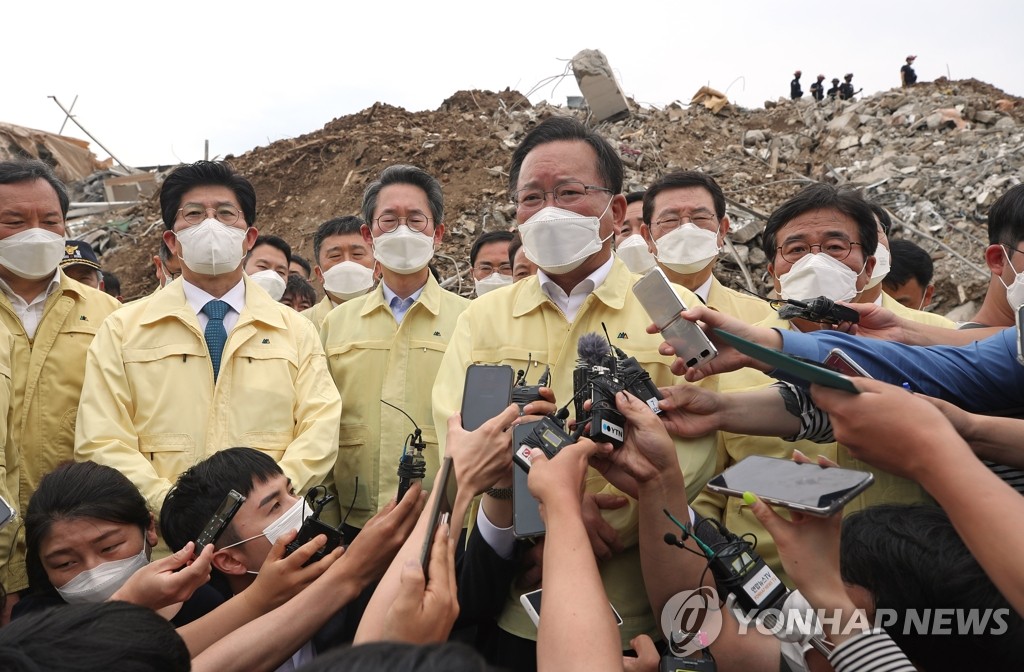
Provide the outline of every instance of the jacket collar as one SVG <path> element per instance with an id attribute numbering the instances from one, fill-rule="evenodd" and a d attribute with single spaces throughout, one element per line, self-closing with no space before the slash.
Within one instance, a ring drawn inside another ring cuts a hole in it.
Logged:
<path id="1" fill-rule="evenodd" d="M 619 310 L 624 307 L 627 293 L 634 282 L 634 277 L 624 262 L 613 255 L 613 263 L 606 279 L 594 290 L 593 295 L 612 310 Z M 520 317 L 538 308 L 546 302 L 555 305 L 544 292 L 536 275 L 519 282 L 514 287 L 523 286 L 518 292 L 513 305 L 512 317 Z"/>
<path id="2" fill-rule="evenodd" d="M 175 317 L 184 322 L 193 323 L 197 322 L 197 317 L 185 298 L 182 282 L 180 277 L 148 298 L 140 322 L 143 325 L 154 323 L 168 317 Z M 286 327 L 280 304 L 273 301 L 263 290 L 257 291 L 257 286 L 243 273 L 243 280 L 245 284 L 245 306 L 238 320 L 238 325 L 256 322 L 262 322 L 272 327 L 282 329 Z"/>
<path id="3" fill-rule="evenodd" d="M 428 273 L 427 281 L 418 299 L 414 305 L 421 305 L 436 317 L 440 311 L 442 289 L 435 279 L 432 273 Z M 367 315 L 376 310 L 382 309 L 391 310 L 384 297 L 383 288 L 383 283 L 379 282 L 376 288 L 367 294 L 360 312 L 361 317 Z"/>

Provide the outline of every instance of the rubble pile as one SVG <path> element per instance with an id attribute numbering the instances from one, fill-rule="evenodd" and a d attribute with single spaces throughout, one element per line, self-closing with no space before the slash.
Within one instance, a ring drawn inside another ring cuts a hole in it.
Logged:
<path id="1" fill-rule="evenodd" d="M 573 109 L 547 103 L 532 105 L 519 92 L 460 91 L 435 110 L 415 113 L 381 103 L 355 114 L 333 120 L 318 131 L 297 138 L 279 141 L 229 160 L 255 184 L 260 203 L 257 225 L 261 232 L 282 235 L 303 257 L 312 258 L 312 234 L 320 223 L 334 216 L 359 213 L 362 189 L 387 165 L 400 162 L 416 164 L 439 178 L 445 189 L 447 234 L 437 266 L 451 287 L 469 293 L 468 248 L 484 230 L 508 229 L 515 219 L 506 184 L 511 151 L 535 124 L 551 115 L 572 115 L 591 124 L 616 147 L 626 166 L 626 190 L 640 189 L 668 170 L 697 168 L 713 175 L 725 189 L 733 222 L 733 246 L 719 264 L 731 284 L 763 292 L 765 259 L 758 237 L 769 212 L 812 180 L 857 185 L 896 214 L 895 236 L 908 236 L 933 253 L 937 265 L 937 306 L 940 313 L 983 296 L 988 277 L 982 253 L 987 240 L 985 221 L 990 202 L 1021 179 L 1024 162 L 1024 103 L 978 80 L 939 81 L 850 101 L 781 100 L 756 111 L 734 106 L 674 103 L 660 110 L 631 103 L 628 117 L 597 124 L 590 108 Z M 159 244 L 158 208 L 153 198 L 145 209 L 146 235 L 107 254 L 103 264 L 119 273 L 126 296 L 140 296 L 155 287 L 149 260 Z"/>

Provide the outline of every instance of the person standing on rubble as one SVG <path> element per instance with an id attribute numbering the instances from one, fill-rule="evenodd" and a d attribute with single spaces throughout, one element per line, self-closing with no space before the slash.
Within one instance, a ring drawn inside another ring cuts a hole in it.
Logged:
<path id="1" fill-rule="evenodd" d="M 790 84 L 790 95 L 793 100 L 802 98 L 803 94 L 800 82 L 801 72 L 799 69 L 794 72 L 794 78 Z"/>
<path id="2" fill-rule="evenodd" d="M 825 91 L 823 83 L 825 77 L 823 74 L 819 74 L 816 81 L 810 87 L 810 92 L 813 98 L 817 102 L 821 102 L 824 97 Z"/>
<path id="3" fill-rule="evenodd" d="M 827 95 L 831 100 L 835 100 L 840 90 L 840 81 L 838 78 L 834 78 L 830 81 L 832 82 L 832 87 L 827 91 Z"/>
<path id="4" fill-rule="evenodd" d="M 901 84 L 903 88 L 908 88 L 913 86 L 917 80 L 917 76 L 912 64 L 916 59 L 916 55 L 908 55 L 906 58 L 906 63 L 901 68 L 900 72 L 901 80 Z"/>
<path id="5" fill-rule="evenodd" d="M 839 96 L 841 100 L 850 100 L 854 95 L 854 91 L 852 81 L 853 73 L 847 73 L 844 77 L 844 82 L 839 87 Z"/>

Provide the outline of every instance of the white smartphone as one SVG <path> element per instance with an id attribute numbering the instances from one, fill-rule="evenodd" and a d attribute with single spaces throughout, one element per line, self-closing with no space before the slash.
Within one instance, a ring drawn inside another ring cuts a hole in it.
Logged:
<path id="1" fill-rule="evenodd" d="M 844 375 L 855 377 L 861 377 L 872 378 L 865 369 L 839 348 L 833 348 L 823 362 L 824 365 Z"/>
<path id="2" fill-rule="evenodd" d="M 520 602 L 535 626 L 539 626 L 541 603 L 541 598 L 542 588 L 537 590 L 522 594 L 520 598 Z M 623 622 L 620 615 L 611 603 L 609 604 L 617 626 L 621 626 Z"/>
<path id="3" fill-rule="evenodd" d="M 1016 318 L 1016 327 L 1018 332 L 1017 353 L 1017 359 L 1020 364 L 1024 366 L 1024 336 L 1022 336 L 1022 328 L 1024 320 L 1024 304 L 1017 309 Z"/>
<path id="4" fill-rule="evenodd" d="M 697 367 L 713 359 L 717 354 L 717 350 L 710 340 L 697 324 L 680 317 L 680 312 L 687 308 L 676 293 L 662 270 L 657 267 L 647 273 L 633 285 L 633 292 L 666 341 L 675 349 L 677 357 L 681 358 L 690 368 Z"/>
<path id="5" fill-rule="evenodd" d="M 13 507 L 2 497 L 0 497 L 0 529 L 1 529 L 17 517 L 17 513 Z"/>

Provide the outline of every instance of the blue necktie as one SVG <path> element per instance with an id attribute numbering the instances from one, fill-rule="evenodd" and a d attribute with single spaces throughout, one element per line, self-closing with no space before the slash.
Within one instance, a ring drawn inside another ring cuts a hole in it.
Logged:
<path id="1" fill-rule="evenodd" d="M 230 309 L 229 303 L 219 300 L 211 300 L 203 306 L 202 311 L 209 319 L 205 329 L 204 335 L 211 358 L 215 383 L 218 377 L 223 349 L 227 339 L 227 334 L 223 322 L 223 318 Z"/>

